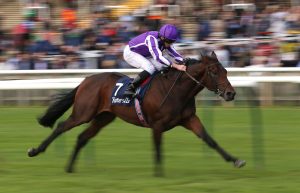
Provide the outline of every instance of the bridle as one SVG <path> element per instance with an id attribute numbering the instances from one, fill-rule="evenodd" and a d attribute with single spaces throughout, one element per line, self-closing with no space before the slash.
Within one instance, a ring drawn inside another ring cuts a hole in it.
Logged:
<path id="1" fill-rule="evenodd" d="M 199 89 L 197 88 L 200 86 L 205 87 L 209 90 L 214 92 L 216 94 L 220 96 L 224 94 L 226 90 L 229 85 L 229 81 L 223 90 L 219 89 L 218 86 L 221 85 L 225 84 L 225 81 L 221 83 L 218 83 L 217 81 L 218 75 L 213 74 L 209 69 L 210 66 L 217 64 L 218 63 L 213 63 L 209 65 L 207 65 L 205 70 L 206 72 L 205 76 L 202 77 L 200 81 L 199 81 L 186 71 L 184 71 L 184 72 L 190 79 L 194 81 L 197 85 L 193 90 Z M 175 85 L 178 79 L 182 76 L 183 72 L 183 71 L 180 71 L 177 75 L 177 76 L 171 87 L 168 92 L 165 96 L 160 105 L 159 108 L 161 108 L 169 95 L 172 89 Z M 213 89 L 206 87 L 203 83 L 203 81 L 206 75 L 209 75 L 212 80 L 214 81 L 214 85 L 215 85 Z"/>
<path id="2" fill-rule="evenodd" d="M 202 77 L 200 81 L 199 81 L 196 79 L 190 74 L 186 71 L 185 72 L 186 75 L 197 84 L 197 87 L 200 86 L 206 87 L 208 90 L 212 91 L 216 94 L 220 96 L 224 94 L 226 90 L 229 85 L 229 82 L 226 83 L 225 81 L 218 83 L 217 78 L 218 80 L 218 75 L 211 72 L 209 69 L 210 66 L 217 64 L 218 63 L 213 63 L 207 66 L 206 67 L 205 72 L 206 72 L 204 76 Z M 204 79 L 206 76 L 207 74 L 213 82 L 214 86 L 214 88 L 209 88 L 203 84 Z M 226 85 L 223 90 L 219 89 L 218 87 L 223 84 L 227 84 Z"/>

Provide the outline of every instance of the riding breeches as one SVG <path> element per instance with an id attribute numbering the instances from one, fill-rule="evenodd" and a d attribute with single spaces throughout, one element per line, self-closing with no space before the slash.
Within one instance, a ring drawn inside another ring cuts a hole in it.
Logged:
<path id="1" fill-rule="evenodd" d="M 131 51 L 128 45 L 124 48 L 123 56 L 126 62 L 130 65 L 136 68 L 140 68 L 144 70 L 145 70 L 151 74 L 152 74 L 156 71 L 159 71 L 166 67 L 164 65 L 152 58 L 147 58 L 135 52 Z"/>

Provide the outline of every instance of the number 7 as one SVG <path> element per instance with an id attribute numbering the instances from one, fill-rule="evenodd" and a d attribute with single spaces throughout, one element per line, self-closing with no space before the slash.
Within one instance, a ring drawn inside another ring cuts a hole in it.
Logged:
<path id="1" fill-rule="evenodd" d="M 118 86 L 117 90 L 115 91 L 114 96 L 116 96 L 121 87 L 125 84 L 121 83 L 116 83 L 116 86 Z"/>

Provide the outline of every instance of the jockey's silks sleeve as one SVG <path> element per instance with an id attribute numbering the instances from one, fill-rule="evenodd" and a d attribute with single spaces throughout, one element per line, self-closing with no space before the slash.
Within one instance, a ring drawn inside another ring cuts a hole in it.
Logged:
<path id="1" fill-rule="evenodd" d="M 183 57 L 177 52 L 173 46 L 172 44 L 168 49 L 167 47 L 168 53 L 168 54 L 174 58 L 177 62 L 182 62 L 183 61 Z"/>
<path id="2" fill-rule="evenodd" d="M 163 56 L 161 50 L 159 48 L 157 39 L 153 36 L 149 35 L 146 39 L 146 43 L 148 47 L 149 51 L 154 59 L 161 63 L 166 65 L 169 66 L 173 63 Z"/>

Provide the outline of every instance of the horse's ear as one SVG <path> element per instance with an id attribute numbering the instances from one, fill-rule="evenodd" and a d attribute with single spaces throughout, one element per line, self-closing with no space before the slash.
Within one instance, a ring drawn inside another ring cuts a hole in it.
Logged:
<path id="1" fill-rule="evenodd" d="M 205 55 L 201 49 L 199 52 L 200 58 L 198 59 L 202 60 L 203 60 L 203 59 Z"/>
<path id="2" fill-rule="evenodd" d="M 217 59 L 217 56 L 213 50 L 211 56 L 211 57 Z"/>

